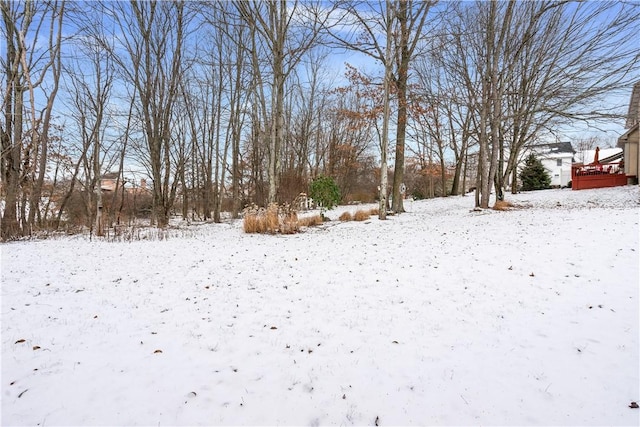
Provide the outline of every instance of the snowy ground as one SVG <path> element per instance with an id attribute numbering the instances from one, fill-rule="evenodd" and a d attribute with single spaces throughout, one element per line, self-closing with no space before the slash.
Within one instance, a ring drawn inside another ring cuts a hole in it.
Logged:
<path id="1" fill-rule="evenodd" d="M 2 425 L 628 425 L 639 425 L 640 410 L 628 407 L 639 400 L 639 233 L 640 191 L 637 186 L 595 190 L 552 190 L 508 196 L 526 209 L 472 212 L 472 196 L 406 203 L 407 213 L 381 221 L 331 223 L 291 236 L 245 235 L 239 222 L 191 227 L 188 233 L 162 241 L 98 242 L 79 237 L 2 244 Z M 337 219 L 340 208 L 328 214 Z"/>

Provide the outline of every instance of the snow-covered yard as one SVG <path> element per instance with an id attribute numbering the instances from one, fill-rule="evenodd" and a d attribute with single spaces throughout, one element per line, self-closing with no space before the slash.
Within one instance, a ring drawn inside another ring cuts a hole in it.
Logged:
<path id="1" fill-rule="evenodd" d="M 244 235 L 240 222 L 192 227 L 181 237 L 120 243 L 98 242 L 79 237 L 2 244 L 2 425 L 627 425 L 639 425 L 640 409 L 629 408 L 639 401 L 639 232 L 640 192 L 637 186 L 583 191 L 555 190 L 509 195 L 509 200 L 527 208 L 509 211 L 472 211 L 472 196 L 405 203 L 408 213 L 381 221 L 330 223 L 292 236 Z M 340 208 L 327 215 L 337 219 Z"/>

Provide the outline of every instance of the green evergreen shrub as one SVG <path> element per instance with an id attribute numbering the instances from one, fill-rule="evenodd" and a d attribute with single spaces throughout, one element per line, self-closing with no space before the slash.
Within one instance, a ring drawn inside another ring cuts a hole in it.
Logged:
<path id="1" fill-rule="evenodd" d="M 309 196 L 317 202 L 321 206 L 322 210 L 329 210 L 338 205 L 341 199 L 339 187 L 338 187 L 333 178 L 326 176 L 319 176 L 312 181 L 309 188 Z"/>
<path id="2" fill-rule="evenodd" d="M 520 173 L 520 178 L 522 182 L 522 191 L 541 190 L 550 188 L 551 178 L 541 161 L 532 153 L 525 159 L 525 165 Z"/>

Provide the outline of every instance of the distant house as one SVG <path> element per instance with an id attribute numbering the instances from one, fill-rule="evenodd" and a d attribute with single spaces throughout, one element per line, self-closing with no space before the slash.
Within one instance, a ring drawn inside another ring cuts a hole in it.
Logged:
<path id="1" fill-rule="evenodd" d="M 119 184 L 121 189 L 123 189 L 127 192 L 132 193 L 143 193 L 148 191 L 147 186 L 147 179 L 141 178 L 137 186 L 132 179 L 126 178 L 122 179 L 120 176 Z M 118 182 L 119 176 L 119 172 L 110 172 L 101 176 L 100 184 L 102 192 L 113 192 L 116 190 L 116 186 Z"/>
<path id="2" fill-rule="evenodd" d="M 116 172 L 111 172 L 101 176 L 100 181 L 101 191 L 111 192 L 116 190 L 116 183 L 118 179 L 119 174 Z"/>
<path id="3" fill-rule="evenodd" d="M 640 81 L 634 84 L 632 92 L 626 123 L 627 131 L 618 138 L 618 146 L 624 148 L 624 171 L 627 178 L 627 182 L 633 184 L 638 184 L 640 157 L 640 152 L 639 148 L 640 142 L 640 132 L 639 128 L 640 122 Z"/>
<path id="4" fill-rule="evenodd" d="M 529 146 L 525 151 L 523 158 L 527 158 L 530 153 L 534 153 L 541 162 L 551 177 L 551 187 L 567 187 L 571 179 L 571 170 L 575 152 L 570 142 L 558 142 L 556 143 L 537 144 Z"/>

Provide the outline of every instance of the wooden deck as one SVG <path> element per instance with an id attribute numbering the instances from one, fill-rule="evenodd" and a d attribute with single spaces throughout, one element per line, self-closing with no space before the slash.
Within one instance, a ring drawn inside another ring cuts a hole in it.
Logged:
<path id="1" fill-rule="evenodd" d="M 591 166 L 574 165 L 572 168 L 572 189 L 576 190 L 622 186 L 627 185 L 627 176 L 617 166 L 602 164 L 603 165 Z"/>

